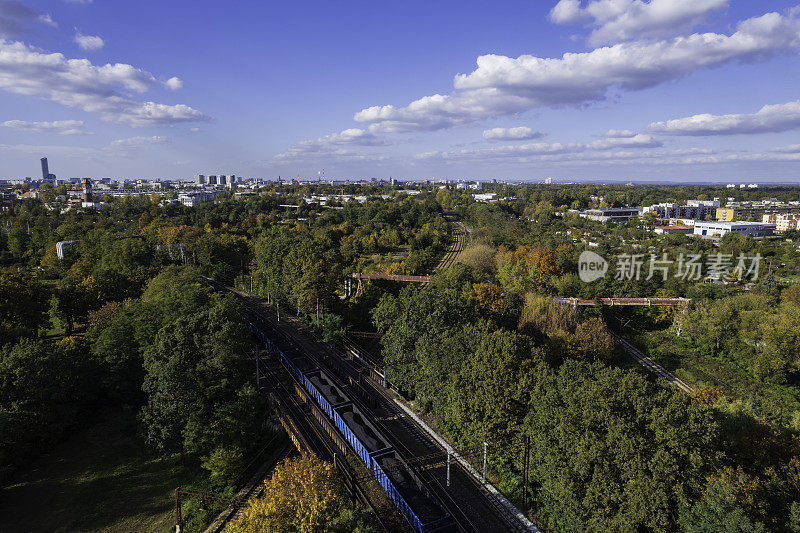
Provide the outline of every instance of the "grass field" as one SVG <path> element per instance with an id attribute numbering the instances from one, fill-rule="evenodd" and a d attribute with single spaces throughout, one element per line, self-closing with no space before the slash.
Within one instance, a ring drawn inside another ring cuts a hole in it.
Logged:
<path id="1" fill-rule="evenodd" d="M 94 425 L 73 435 L 67 440 L 20 471 L 0 491 L 0 531 L 5 533 L 20 532 L 112 531 L 117 532 L 167 532 L 173 527 L 173 511 L 172 492 L 178 485 L 187 485 L 192 481 L 184 474 L 178 458 L 163 461 L 148 457 L 132 435 L 132 429 L 117 416 L 106 414 Z"/>

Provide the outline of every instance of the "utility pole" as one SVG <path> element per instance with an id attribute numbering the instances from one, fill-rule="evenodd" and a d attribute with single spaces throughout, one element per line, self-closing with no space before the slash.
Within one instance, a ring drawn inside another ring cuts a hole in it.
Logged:
<path id="1" fill-rule="evenodd" d="M 524 438 L 525 442 L 524 450 L 523 473 L 523 513 L 526 509 L 528 504 L 529 471 L 529 461 L 530 441 L 530 437 L 527 433 Z"/>
<path id="2" fill-rule="evenodd" d="M 488 445 L 485 441 L 483 444 L 484 445 L 483 458 L 483 475 L 482 477 L 484 484 L 486 480 L 487 454 L 487 451 Z"/>
<path id="3" fill-rule="evenodd" d="M 448 488 L 450 485 L 450 469 L 451 457 L 449 449 L 447 452 L 447 480 L 446 484 Z"/>
<path id="4" fill-rule="evenodd" d="M 280 311 L 279 302 L 276 302 L 277 314 L 277 320 L 279 323 L 280 319 Z"/>
<path id="5" fill-rule="evenodd" d="M 182 520 L 181 513 L 181 507 L 180 500 L 179 491 L 176 487 L 174 494 L 175 498 L 175 515 L 176 529 L 176 533 L 181 533 L 181 525 Z"/>

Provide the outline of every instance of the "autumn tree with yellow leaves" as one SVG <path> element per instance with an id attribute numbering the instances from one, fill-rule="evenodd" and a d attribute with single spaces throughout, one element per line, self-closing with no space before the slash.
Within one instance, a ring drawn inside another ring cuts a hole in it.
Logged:
<path id="1" fill-rule="evenodd" d="M 491 283 L 473 283 L 469 296 L 476 301 L 478 305 L 494 312 L 500 312 L 503 307 L 503 289 L 498 285 Z"/>
<path id="2" fill-rule="evenodd" d="M 240 516 L 226 528 L 225 533 L 308 532 L 356 532 L 365 533 L 372 530 L 360 512 L 349 509 L 346 495 L 333 465 L 310 455 L 285 460 L 276 467 L 270 479 L 266 481 L 263 495 L 251 500 Z"/>

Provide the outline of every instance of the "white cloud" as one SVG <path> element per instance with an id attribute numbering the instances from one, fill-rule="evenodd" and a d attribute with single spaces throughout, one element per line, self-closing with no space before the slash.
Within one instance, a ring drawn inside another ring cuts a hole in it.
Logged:
<path id="1" fill-rule="evenodd" d="M 147 137 L 140 136 L 136 137 L 126 138 L 112 141 L 104 149 L 105 151 L 124 156 L 145 148 L 149 146 L 165 144 L 170 142 L 168 138 L 163 136 L 157 136 Z"/>
<path id="2" fill-rule="evenodd" d="M 800 129 L 800 100 L 781 104 L 763 106 L 757 113 L 745 114 L 733 114 L 723 115 L 699 114 L 687 117 L 660 122 L 651 123 L 647 129 L 652 133 L 688 136 L 707 136 L 779 132 Z"/>
<path id="3" fill-rule="evenodd" d="M 589 0 L 585 8 L 579 0 L 562 0 L 550 11 L 550 19 L 558 24 L 583 23 L 594 28 L 589 37 L 589 43 L 594 46 L 642 38 L 669 37 L 682 33 L 705 21 L 709 13 L 729 7 L 729 0 L 651 0 L 647 2 L 640 0 Z"/>
<path id="4" fill-rule="evenodd" d="M 771 150 L 771 152 L 776 153 L 800 153 L 800 144 L 796 144 L 783 147 L 778 147 Z"/>
<path id="5" fill-rule="evenodd" d="M 148 137 L 139 136 L 115 140 L 109 143 L 109 147 L 138 147 L 156 144 L 162 144 L 168 142 L 168 138 L 161 136 L 154 136 Z"/>
<path id="6" fill-rule="evenodd" d="M 609 133 L 613 135 L 608 135 L 603 139 L 591 142 L 586 145 L 589 149 L 604 150 L 616 148 L 652 148 L 664 146 L 662 142 L 654 139 L 649 135 L 644 134 L 620 135 L 621 132 L 611 130 Z"/>
<path id="7" fill-rule="evenodd" d="M 89 4 L 93 3 L 93 0 L 63 0 L 68 3 L 79 4 Z"/>
<path id="8" fill-rule="evenodd" d="M 333 149 L 305 152 L 290 149 L 283 153 L 274 156 L 273 160 L 276 162 L 301 161 L 312 161 L 339 162 L 350 161 L 373 162 L 379 162 L 387 159 L 381 155 L 350 150 L 349 149 Z"/>
<path id="9" fill-rule="evenodd" d="M 109 157 L 131 157 L 135 156 L 148 147 L 166 144 L 171 141 L 166 137 L 158 136 L 151 137 L 134 137 L 115 140 L 102 147 L 90 147 L 53 145 L 47 146 L 25 145 L 21 144 L 15 145 L 6 145 L 0 144 L 0 151 L 25 154 L 57 154 L 61 157 L 81 157 L 84 163 L 87 158 L 101 160 L 105 160 Z"/>
<path id="10" fill-rule="evenodd" d="M 59 53 L 44 53 L 23 43 L 0 40 L 0 88 L 13 93 L 39 97 L 99 115 L 102 120 L 138 127 L 171 125 L 186 122 L 202 121 L 208 119 L 203 113 L 183 104 L 170 105 L 153 102 L 136 102 L 119 89 L 142 93 L 159 83 L 150 73 L 127 64 L 116 63 L 98 66 L 85 59 L 68 59 Z"/>
<path id="11" fill-rule="evenodd" d="M 296 159 L 317 154 L 337 154 L 344 157 L 351 156 L 357 153 L 341 149 L 340 146 L 384 146 L 390 144 L 386 140 L 379 137 L 370 132 L 356 128 L 352 128 L 324 136 L 314 140 L 301 142 L 291 146 L 286 152 L 276 155 L 276 159 Z"/>
<path id="12" fill-rule="evenodd" d="M 574 144 L 556 144 L 535 143 L 531 144 L 480 150 L 465 150 L 446 152 L 428 152 L 414 156 L 417 161 L 437 161 L 446 163 L 493 164 L 528 164 L 589 165 L 617 166 L 644 161 L 649 165 L 671 165 L 705 164 L 744 160 L 741 156 L 722 156 L 715 154 L 712 150 L 696 148 L 675 150 L 592 150 L 588 145 Z M 766 159 L 768 156 L 758 155 Z"/>
<path id="13" fill-rule="evenodd" d="M 182 80 L 177 77 L 171 77 L 164 83 L 169 89 L 174 91 L 183 88 L 184 84 Z"/>
<path id="14" fill-rule="evenodd" d="M 58 25 L 52 18 L 50 14 L 43 14 L 38 17 L 39 22 L 40 22 L 45 25 L 56 28 L 58 27 Z"/>
<path id="15" fill-rule="evenodd" d="M 464 149 L 446 152 L 435 151 L 417 155 L 416 159 L 469 160 L 479 160 L 508 159 L 526 161 L 532 158 L 551 158 L 555 156 L 586 157 L 605 159 L 610 157 L 602 153 L 614 150 L 630 150 L 625 153 L 638 158 L 635 154 L 641 150 L 661 147 L 662 143 L 644 134 L 635 134 L 629 137 L 608 137 L 588 143 L 527 143 L 479 149 Z M 617 151 L 616 156 L 623 152 Z"/>
<path id="16" fill-rule="evenodd" d="M 630 130 L 621 130 L 609 129 L 604 135 L 604 137 L 609 138 L 628 138 L 633 137 L 637 135 L 636 133 Z"/>
<path id="17" fill-rule="evenodd" d="M 35 154 L 38 158 L 43 154 L 53 155 L 57 153 L 60 157 L 69 158 L 83 158 L 97 154 L 97 148 L 75 146 L 53 145 L 27 145 L 23 144 L 11 145 L 0 144 L 0 151 L 7 152 L 14 154 Z"/>
<path id="18" fill-rule="evenodd" d="M 566 53 L 560 58 L 542 58 L 526 55 L 515 58 L 499 55 L 484 55 L 477 58 L 477 69 L 469 74 L 460 74 L 455 77 L 453 93 L 445 95 L 438 94 L 418 99 L 407 106 L 398 108 L 392 105 L 374 106 L 358 112 L 353 119 L 368 125 L 371 133 L 443 129 L 499 116 L 518 113 L 542 106 L 579 105 L 604 99 L 611 89 L 640 90 L 673 80 L 699 69 L 716 67 L 734 60 L 749 61 L 796 49 L 800 44 L 800 22 L 794 16 L 769 13 L 740 22 L 732 35 L 708 33 L 651 42 L 630 42 L 599 48 L 583 53 Z"/>
<path id="19" fill-rule="evenodd" d="M 105 44 L 102 38 L 98 36 L 85 35 L 79 32 L 77 32 L 74 38 L 74 40 L 82 50 L 98 50 L 103 48 Z"/>
<path id="20" fill-rule="evenodd" d="M 53 27 L 58 26 L 48 14 L 41 14 L 17 0 L 0 0 L 0 38 L 5 37 L 16 36 L 24 32 L 30 25 L 39 23 Z"/>
<path id="21" fill-rule="evenodd" d="M 8 120 L 0 124 L 0 126 L 7 127 L 23 131 L 38 132 L 47 132 L 56 133 L 64 135 L 81 135 L 92 134 L 82 129 L 85 122 L 76 120 L 69 120 L 46 122 L 48 121 L 34 121 L 36 122 L 17 120 Z"/>
<path id="22" fill-rule="evenodd" d="M 483 132 L 483 138 L 492 141 L 519 140 L 524 140 L 537 139 L 546 135 L 542 132 L 536 131 L 528 127 L 522 127 L 503 128 L 499 127 L 485 130 Z"/>
<path id="23" fill-rule="evenodd" d="M 651 166 L 664 165 L 714 165 L 727 164 L 800 163 L 800 145 L 772 150 L 766 153 L 722 153 L 704 148 L 636 150 L 591 150 L 588 145 L 574 144 L 559 144 L 532 143 L 513 147 L 507 146 L 490 149 L 472 150 L 462 150 L 446 152 L 436 151 L 419 154 L 413 158 L 418 162 L 465 163 L 470 165 L 489 164 L 509 164 L 518 165 L 541 164 L 552 164 L 562 166 L 595 166 L 616 167 L 634 164 Z"/>

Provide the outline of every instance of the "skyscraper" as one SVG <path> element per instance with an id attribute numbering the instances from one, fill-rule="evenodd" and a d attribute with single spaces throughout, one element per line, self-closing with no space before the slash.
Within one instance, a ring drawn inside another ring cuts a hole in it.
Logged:
<path id="1" fill-rule="evenodd" d="M 40 159 L 42 172 L 42 181 L 48 183 L 55 184 L 56 175 L 49 173 L 48 159 L 45 157 Z"/>

